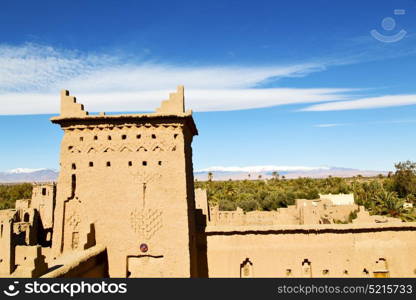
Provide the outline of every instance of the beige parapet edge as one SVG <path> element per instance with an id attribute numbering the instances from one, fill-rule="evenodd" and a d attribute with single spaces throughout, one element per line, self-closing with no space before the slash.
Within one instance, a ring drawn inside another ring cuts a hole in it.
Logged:
<path id="1" fill-rule="evenodd" d="M 41 276 L 41 278 L 56 278 L 63 277 L 72 270 L 75 269 L 90 259 L 99 255 L 106 251 L 106 247 L 102 245 L 96 245 L 86 250 L 77 252 L 73 252 L 61 257 L 55 261 L 55 265 L 63 264 L 62 266 L 56 269 Z"/>
<path id="2" fill-rule="evenodd" d="M 416 231 L 416 223 L 406 223 L 385 223 L 363 224 L 323 224 L 301 225 L 261 225 L 257 226 L 253 225 L 247 226 L 242 225 L 238 226 L 221 226 L 209 225 L 205 228 L 205 232 L 209 235 L 227 233 L 239 234 L 240 233 L 245 234 L 248 232 L 256 232 L 262 234 L 269 232 L 273 234 L 280 233 L 293 233 L 293 231 L 297 231 L 300 233 L 324 233 L 329 231 L 338 233 L 360 231 L 398 231 L 403 230 Z"/>

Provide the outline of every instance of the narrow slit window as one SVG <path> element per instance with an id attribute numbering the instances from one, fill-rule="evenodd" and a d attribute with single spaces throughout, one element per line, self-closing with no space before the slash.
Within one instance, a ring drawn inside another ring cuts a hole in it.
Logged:
<path id="1" fill-rule="evenodd" d="M 74 163 L 72 163 L 71 167 L 74 171 L 76 168 L 76 164 Z"/>
<path id="2" fill-rule="evenodd" d="M 110 135 L 108 136 L 108 140 L 111 140 L 112 139 Z"/>

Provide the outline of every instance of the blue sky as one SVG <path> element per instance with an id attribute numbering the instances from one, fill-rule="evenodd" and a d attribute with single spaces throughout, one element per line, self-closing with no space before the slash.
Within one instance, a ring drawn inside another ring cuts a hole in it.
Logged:
<path id="1" fill-rule="evenodd" d="M 391 170 L 396 161 L 415 160 L 416 98 L 415 72 L 416 62 L 416 0 L 354 1 L 129 1 L 7 1 L 2 1 L 0 12 L 0 117 L 0 170 L 19 168 L 58 168 L 60 129 L 47 120 L 59 110 L 59 90 L 65 88 L 70 90 L 89 111 L 148 111 L 154 109 L 179 84 L 185 84 L 187 108 L 193 109 L 200 135 L 194 139 L 194 167 L 198 170 L 211 167 L 258 166 L 334 166 L 378 170 Z M 372 36 L 371 30 L 377 30 L 382 39 Z"/>

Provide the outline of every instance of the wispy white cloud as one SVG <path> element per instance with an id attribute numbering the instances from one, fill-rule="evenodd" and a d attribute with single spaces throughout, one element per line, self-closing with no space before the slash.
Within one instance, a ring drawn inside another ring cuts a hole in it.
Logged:
<path id="1" fill-rule="evenodd" d="M 326 103 L 317 104 L 301 109 L 304 111 L 332 111 L 347 110 L 368 109 L 390 107 L 397 106 L 401 106 L 412 105 L 416 104 L 416 95 L 410 94 L 412 95 L 389 95 L 377 97 L 366 98 L 362 98 L 354 100 L 342 101 Z"/>
<path id="2" fill-rule="evenodd" d="M 361 122 L 341 123 L 326 123 L 313 125 L 313 127 L 322 128 L 327 128 L 345 126 L 367 126 L 391 124 L 393 125 L 396 124 L 403 124 L 416 123 L 416 120 L 408 119 L 406 120 L 393 120 L 375 121 Z"/>
<path id="3" fill-rule="evenodd" d="M 34 114 L 58 112 L 59 89 L 68 89 L 91 111 L 126 111 L 153 110 L 177 85 L 182 84 L 186 87 L 187 106 L 198 111 L 247 109 L 287 104 L 306 103 L 347 100 L 350 89 L 313 89 L 277 88 L 271 89 L 259 88 L 267 80 L 285 77 L 296 77 L 305 76 L 310 73 L 324 70 L 327 65 L 316 63 L 261 67 L 219 66 L 202 67 L 192 66 L 178 66 L 154 62 L 132 61 L 117 56 L 93 54 L 86 55 L 75 51 L 58 50 L 50 47 L 29 44 L 18 47 L 4 45 L 0 46 L 0 102 L 2 106 L 0 114 Z"/>
<path id="4" fill-rule="evenodd" d="M 318 167 L 296 166 L 288 166 L 266 165 L 259 166 L 249 166 L 243 167 L 233 166 L 229 167 L 221 166 L 215 166 L 203 169 L 198 170 L 195 172 L 234 172 L 255 173 L 263 172 L 282 171 L 302 171 L 325 170 L 329 170 L 329 167 Z"/>
<path id="5" fill-rule="evenodd" d="M 314 125 L 314 127 L 323 128 L 337 127 L 341 126 L 345 126 L 347 124 L 339 123 L 329 123 L 325 124 L 320 124 Z"/>

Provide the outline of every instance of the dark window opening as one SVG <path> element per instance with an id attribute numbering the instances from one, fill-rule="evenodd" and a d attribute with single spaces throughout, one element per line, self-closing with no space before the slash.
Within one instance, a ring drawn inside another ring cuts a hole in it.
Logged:
<path id="1" fill-rule="evenodd" d="M 42 194 L 44 197 L 47 193 L 47 192 L 46 188 L 42 188 Z"/>
<path id="2" fill-rule="evenodd" d="M 143 166 L 147 166 L 147 161 L 143 161 L 142 164 Z"/>
<path id="3" fill-rule="evenodd" d="M 156 139 L 156 135 L 154 134 L 151 135 L 152 139 Z"/>
<path id="4" fill-rule="evenodd" d="M 72 150 L 73 148 L 73 146 L 68 146 L 68 150 Z"/>
<path id="5" fill-rule="evenodd" d="M 139 134 L 135 136 L 137 137 L 135 138 L 140 139 L 141 137 L 141 135 Z"/>
<path id="6" fill-rule="evenodd" d="M 162 161 L 158 161 L 158 165 L 161 166 L 162 165 Z"/>
<path id="7" fill-rule="evenodd" d="M 79 140 L 82 141 L 85 139 L 82 137 L 80 137 Z"/>
<path id="8" fill-rule="evenodd" d="M 29 213 L 26 212 L 24 215 L 24 222 L 29 222 L 29 217 L 30 219 Z"/>
<path id="9" fill-rule="evenodd" d="M 128 166 L 132 166 L 132 161 L 129 161 L 128 164 Z"/>
<path id="10" fill-rule="evenodd" d="M 126 135 L 122 135 L 122 139 L 124 140 L 128 137 Z"/>
<path id="11" fill-rule="evenodd" d="M 89 162 L 89 167 L 93 167 L 94 163 L 93 165 L 93 162 Z"/>
<path id="12" fill-rule="evenodd" d="M 71 198 L 74 198 L 75 197 L 76 185 L 76 175 L 74 174 L 72 174 L 71 179 Z"/>
<path id="13" fill-rule="evenodd" d="M 174 139 L 176 139 L 178 135 L 179 134 L 174 134 Z"/>
<path id="14" fill-rule="evenodd" d="M 111 136 L 108 136 L 108 140 L 111 140 L 112 139 Z"/>
<path id="15" fill-rule="evenodd" d="M 98 136 L 95 135 L 94 138 L 94 140 L 98 140 Z"/>
<path id="16" fill-rule="evenodd" d="M 110 167 L 111 166 L 111 162 L 108 161 L 106 164 L 107 167 Z"/>
<path id="17" fill-rule="evenodd" d="M 74 163 L 72 163 L 72 169 L 75 170 L 76 168 L 76 164 Z"/>

